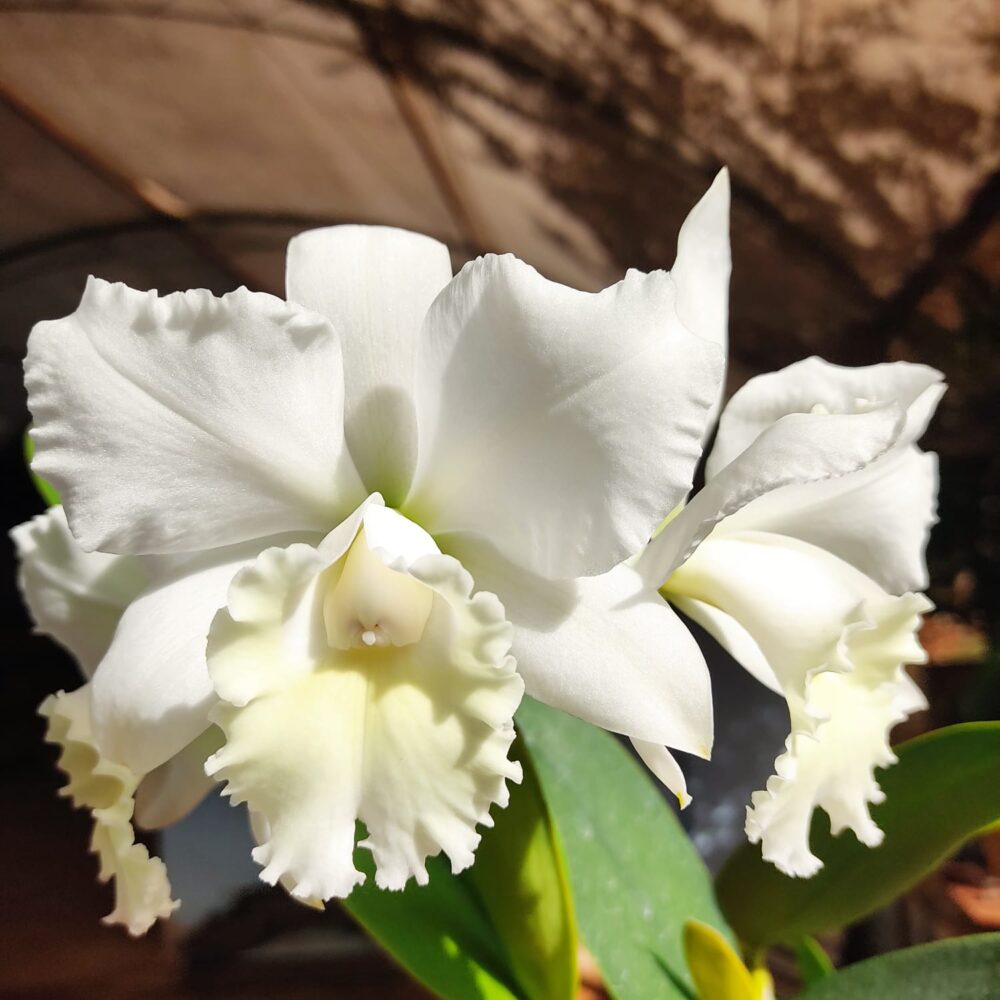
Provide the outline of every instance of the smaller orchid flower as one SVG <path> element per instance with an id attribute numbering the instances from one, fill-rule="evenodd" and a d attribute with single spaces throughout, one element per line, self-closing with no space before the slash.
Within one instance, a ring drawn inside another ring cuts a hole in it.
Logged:
<path id="1" fill-rule="evenodd" d="M 84 549 L 139 557 L 149 581 L 124 611 L 89 683 L 90 723 L 97 752 L 137 776 L 152 775 L 217 724 L 224 742 L 205 764 L 233 801 L 248 803 L 263 877 L 308 900 L 345 896 L 362 879 L 353 862 L 359 820 L 382 888 L 427 881 L 426 859 L 443 851 L 457 873 L 472 863 L 480 832 L 521 772 L 509 757 L 515 711 L 523 693 L 632 738 L 656 772 L 677 784 L 667 746 L 707 756 L 712 742 L 711 696 L 705 660 L 677 615 L 623 560 L 646 542 L 658 523 L 688 494 L 721 378 L 729 267 L 727 175 L 723 171 L 681 229 L 673 272 L 635 273 L 596 295 L 557 285 L 512 256 L 479 258 L 452 276 L 448 249 L 432 239 L 388 228 L 347 226 L 302 233 L 288 247 L 288 302 L 242 289 L 217 299 L 203 290 L 160 296 L 91 280 L 74 315 L 34 327 L 25 369 L 38 470 L 62 495 L 71 534 Z"/>
<path id="2" fill-rule="evenodd" d="M 95 742 L 91 720 L 91 675 L 108 648 L 125 607 L 148 585 L 147 573 L 139 558 L 83 552 L 70 534 L 62 508 L 58 506 L 13 529 L 12 536 L 21 564 L 18 584 L 38 631 L 50 635 L 68 650 L 80 667 L 87 683 L 70 693 L 62 691 L 47 697 L 38 710 L 47 721 L 47 740 L 60 748 L 59 765 L 69 780 L 59 793 L 91 812 L 93 821 L 92 849 L 99 859 L 101 881 L 115 880 L 115 906 L 104 922 L 123 925 L 133 936 L 145 933 L 156 919 L 168 917 L 176 907 L 163 862 L 134 840 L 133 820 L 148 830 L 167 825 L 189 812 L 210 789 L 212 782 L 204 773 L 205 759 L 218 747 L 217 731 L 212 730 L 146 776 L 138 774 L 102 755 Z"/>
<path id="3" fill-rule="evenodd" d="M 939 372 L 919 364 L 894 363 L 850 370 L 812 358 L 748 382 L 724 409 L 702 489 L 664 528 L 637 560 L 637 569 L 650 581 L 661 581 L 664 596 L 714 636 L 754 677 L 787 699 L 792 730 L 765 790 L 754 793 L 745 828 L 752 842 L 762 842 L 763 856 L 789 875 L 810 876 L 822 865 L 808 847 L 810 819 L 817 805 L 828 812 L 835 832 L 850 827 L 864 844 L 877 846 L 882 836 L 867 807 L 883 799 L 873 771 L 895 761 L 887 738 L 892 727 L 926 703 L 903 666 L 926 662 L 916 632 L 930 602 L 919 593 L 928 583 L 923 551 L 936 513 L 937 458 L 915 447 L 944 390 Z"/>

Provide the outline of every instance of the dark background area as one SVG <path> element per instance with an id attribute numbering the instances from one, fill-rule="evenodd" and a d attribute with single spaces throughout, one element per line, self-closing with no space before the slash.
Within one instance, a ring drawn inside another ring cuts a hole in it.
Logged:
<path id="1" fill-rule="evenodd" d="M 909 731 L 964 719 L 1000 717 L 1000 662 L 995 651 L 1000 603 L 1000 466 L 996 415 L 1000 375 L 1000 229 L 998 37 L 991 5 L 975 2 L 834 2 L 443 0 L 226 0 L 0 0 L 0 478 L 5 529 L 42 510 L 24 469 L 21 440 L 27 421 L 19 366 L 32 323 L 74 310 L 88 272 L 143 288 L 207 287 L 219 294 L 240 284 L 281 294 L 285 243 L 300 229 L 339 222 L 381 222 L 428 232 L 452 246 L 456 265 L 484 250 L 512 250 L 551 277 L 588 289 L 609 284 L 628 267 L 670 267 L 677 227 L 723 162 L 731 168 L 734 189 L 731 384 L 814 353 L 850 365 L 905 358 L 941 367 L 951 386 L 925 444 L 941 453 L 941 521 L 931 542 L 932 597 L 939 606 L 924 635 L 933 663 L 919 674 L 934 706 Z M 13 997 L 344 996 L 419 995 L 331 914 L 340 951 L 300 948 L 260 958 L 260 942 L 302 939 L 303 915 L 276 896 L 253 894 L 200 929 L 185 950 L 179 924 L 134 942 L 97 921 L 111 906 L 86 849 L 87 821 L 54 795 L 59 782 L 34 709 L 48 692 L 77 683 L 69 657 L 30 630 L 15 589 L 13 555 L 7 542 L 0 546 L 0 857 L 0 995 Z M 695 803 L 684 817 L 704 855 L 716 865 L 739 832 L 746 795 L 763 777 L 783 732 L 782 710 L 716 654 L 719 739 L 714 767 L 690 769 Z M 890 915 L 847 940 L 848 953 L 973 929 L 994 916 L 952 891 L 956 875 L 945 870 Z M 997 850 L 986 845 L 961 861 L 997 878 Z M 746 705 L 749 698 L 768 721 L 763 735 L 748 731 Z"/>

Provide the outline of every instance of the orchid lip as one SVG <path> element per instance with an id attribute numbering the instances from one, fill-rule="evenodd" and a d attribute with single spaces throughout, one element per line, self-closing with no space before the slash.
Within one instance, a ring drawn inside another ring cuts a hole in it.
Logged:
<path id="1" fill-rule="evenodd" d="M 427 882 L 426 858 L 443 850 L 456 872 L 470 865 L 492 805 L 507 805 L 507 781 L 520 781 L 521 768 L 507 757 L 514 737 L 513 716 L 525 688 L 510 654 L 511 629 L 500 601 L 488 592 L 473 593 L 473 579 L 458 561 L 437 551 L 430 536 L 395 511 L 371 502 L 360 509 L 316 548 L 302 543 L 271 548 L 238 573 L 230 587 L 228 606 L 212 622 L 207 660 L 219 701 L 211 716 L 225 734 L 225 744 L 206 762 L 206 772 L 224 784 L 223 793 L 258 816 L 258 846 L 252 853 L 266 882 L 281 881 L 299 899 L 345 897 L 365 876 L 354 868 L 354 847 L 368 848 L 374 854 L 377 885 L 399 889 L 410 879 Z M 356 820 L 364 823 L 368 838 L 356 844 Z"/>

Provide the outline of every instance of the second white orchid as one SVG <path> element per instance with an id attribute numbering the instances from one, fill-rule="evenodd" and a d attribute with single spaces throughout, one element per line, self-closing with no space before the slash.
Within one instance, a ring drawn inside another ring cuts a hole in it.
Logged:
<path id="1" fill-rule="evenodd" d="M 882 799 L 874 769 L 893 763 L 888 734 L 894 725 L 925 705 L 924 697 L 903 666 L 926 661 L 916 633 L 930 602 L 919 592 L 928 585 L 924 553 L 937 502 L 937 458 L 915 447 L 943 392 L 941 373 L 925 366 L 900 363 L 848 369 L 813 358 L 752 380 L 737 393 L 724 410 L 706 472 L 706 485 L 648 546 L 636 564 L 651 585 L 662 581 L 664 596 L 710 632 L 754 677 L 787 699 L 791 725 L 787 745 L 766 788 L 755 794 L 747 815 L 747 834 L 762 845 L 764 857 L 792 876 L 812 876 L 823 863 L 809 849 L 810 822 L 815 807 L 826 809 L 835 832 L 850 827 L 862 842 L 874 846 L 882 840 L 867 808 Z"/>

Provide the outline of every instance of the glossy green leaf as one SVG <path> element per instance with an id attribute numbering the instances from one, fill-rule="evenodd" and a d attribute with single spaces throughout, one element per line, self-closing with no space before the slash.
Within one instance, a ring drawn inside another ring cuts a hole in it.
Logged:
<path id="1" fill-rule="evenodd" d="M 429 883 L 424 888 L 412 883 L 398 894 L 376 888 L 370 853 L 359 849 L 355 864 L 368 875 L 366 883 L 354 891 L 343 905 L 406 970 L 445 1000 L 573 1000 L 577 986 L 575 926 L 564 863 L 531 761 L 523 760 L 524 781 L 512 787 L 509 807 L 492 811 L 495 827 L 485 832 L 472 868 L 455 877 L 441 856 L 428 863 Z"/>
<path id="2" fill-rule="evenodd" d="M 833 973 L 833 966 L 829 956 L 816 940 L 811 935 L 803 935 L 796 944 L 795 949 L 796 960 L 804 985 L 809 986 L 819 981 Z"/>
<path id="3" fill-rule="evenodd" d="M 698 919 L 728 933 L 715 902 L 709 876 L 672 810 L 651 778 L 612 735 L 526 697 L 517 715 L 517 726 L 532 759 L 564 852 L 580 935 L 600 967 L 609 990 L 617 1000 L 690 999 L 694 989 L 683 951 L 683 926 L 688 919 Z"/>
<path id="4" fill-rule="evenodd" d="M 989 1000 L 1000 995 L 1000 934 L 983 934 L 942 941 L 889 953 L 853 965 L 811 986 L 800 996 L 800 1000 L 892 1000 L 899 997 L 908 1000 Z"/>
<path id="5" fill-rule="evenodd" d="M 759 846 L 746 845 L 738 850 L 721 873 L 716 886 L 724 913 L 743 941 L 755 947 L 776 942 L 794 943 L 800 935 L 846 925 L 884 906 L 929 873 L 971 837 L 1000 818 L 1000 722 L 963 724 L 935 731 L 896 747 L 899 763 L 878 775 L 886 800 L 871 811 L 886 837 L 878 848 L 863 847 L 850 832 L 833 838 L 825 814 L 817 810 L 811 833 L 812 850 L 824 861 L 824 868 L 811 879 L 789 879 L 761 859 Z"/>
<path id="6" fill-rule="evenodd" d="M 31 462 L 34 455 L 34 443 L 28 434 L 25 434 L 23 440 L 24 457 L 29 469 L 29 474 L 36 489 L 48 506 L 55 506 L 61 503 L 60 495 L 50 483 L 35 473 L 31 467 Z"/>
<path id="7" fill-rule="evenodd" d="M 574 914 L 563 857 L 531 760 L 519 752 L 520 740 L 515 746 L 515 756 L 520 756 L 525 775 L 521 785 L 513 789 L 509 806 L 503 810 L 494 810 L 495 828 L 486 834 L 477 852 L 475 865 L 461 876 L 472 883 L 497 933 L 510 966 L 521 988 L 530 1000 L 573 1000 L 577 991 L 577 941 Z"/>
<path id="8" fill-rule="evenodd" d="M 749 970 L 733 947 L 717 929 L 697 921 L 689 921 L 684 928 L 684 944 L 686 959 L 695 985 L 697 1000 L 770 1000 L 773 996 L 773 983 L 766 969 Z"/>
<path id="9" fill-rule="evenodd" d="M 418 887 L 412 880 L 402 892 L 389 892 L 377 888 L 374 881 L 374 866 L 369 851 L 357 850 L 354 864 L 368 876 L 365 884 L 355 889 L 343 905 L 376 941 L 411 974 L 444 1000 L 518 1000 L 521 996 L 501 949 L 498 936 L 471 884 L 451 874 L 448 863 L 440 856 L 428 862 L 429 884 Z"/>

